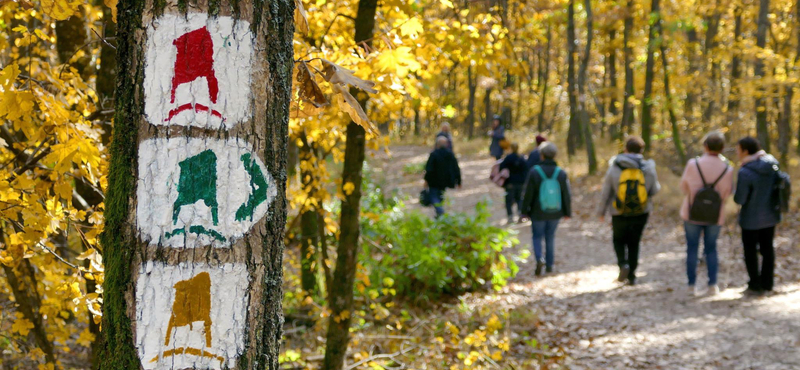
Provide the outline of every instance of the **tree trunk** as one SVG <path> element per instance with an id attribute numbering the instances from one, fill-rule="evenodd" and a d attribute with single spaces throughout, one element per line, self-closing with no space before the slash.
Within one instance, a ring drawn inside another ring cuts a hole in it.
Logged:
<path id="1" fill-rule="evenodd" d="M 341 206 L 339 243 L 337 253 L 336 265 L 328 298 L 331 313 L 329 317 L 325 356 L 322 370 L 339 370 L 343 368 L 349 340 L 349 331 L 352 319 L 354 282 L 356 270 L 360 231 L 360 206 L 363 164 L 365 159 L 366 133 L 363 127 L 351 121 L 347 127 L 344 164 L 342 175 L 342 185 L 353 183 L 353 191 L 348 194 L 345 192 Z M 355 21 L 355 30 L 354 41 L 369 50 L 374 32 L 378 0 L 360 0 Z M 366 97 L 359 100 L 362 107 L 366 106 Z"/>
<path id="2" fill-rule="evenodd" d="M 795 69 L 796 68 L 800 67 L 798 64 L 800 63 L 800 0 L 795 3 L 795 24 L 794 24 L 796 36 L 797 41 L 794 62 Z M 800 125 L 798 125 L 798 130 L 797 139 L 798 137 L 797 153 L 800 154 Z M 794 86 L 789 86 L 789 91 L 792 95 L 794 92 Z M 791 98 L 788 98 L 789 104 L 791 104 Z M 789 115 L 789 119 L 791 122 L 791 115 Z"/>
<path id="3" fill-rule="evenodd" d="M 711 60 L 710 77 L 707 81 L 706 97 L 707 103 L 703 113 L 703 122 L 706 124 L 710 123 L 718 110 L 718 97 L 719 93 L 718 84 L 720 80 L 719 75 L 719 61 L 713 57 L 713 52 L 717 45 L 716 38 L 719 28 L 721 17 L 721 13 L 717 10 L 715 5 L 714 11 L 710 16 L 706 17 L 706 22 L 707 26 L 703 56 L 705 61 Z M 708 64 L 705 62 L 704 67 L 708 68 Z"/>
<path id="4" fill-rule="evenodd" d="M 59 57 L 59 61 L 63 64 L 69 64 L 76 69 L 83 78 L 87 80 L 93 71 L 90 71 L 88 67 L 92 58 L 89 48 L 85 49 L 82 56 L 77 56 L 79 50 L 85 46 L 88 38 L 88 28 L 85 22 L 86 17 L 85 12 L 85 7 L 81 6 L 76 14 L 65 20 L 55 22 L 55 31 L 57 40 L 56 45 L 56 49 Z"/>
<path id="5" fill-rule="evenodd" d="M 783 167 L 788 167 L 789 145 L 790 147 L 791 133 L 792 101 L 794 93 L 792 85 L 784 85 L 783 104 L 783 111 L 778 121 L 778 148 L 780 156 L 780 162 Z"/>
<path id="6" fill-rule="evenodd" d="M 11 289 L 17 306 L 23 317 L 33 324 L 33 328 L 30 335 L 32 335 L 37 345 L 44 353 L 47 363 L 52 364 L 56 364 L 53 343 L 48 339 L 45 324 L 40 313 L 41 301 L 38 290 L 34 272 L 29 260 L 25 259 L 19 263 L 16 267 L 12 267 L 2 264 L 2 267 L 7 279 L 8 285 Z"/>
<path id="7" fill-rule="evenodd" d="M 491 104 L 492 103 L 491 99 L 491 95 L 492 89 L 488 87 L 485 91 L 484 100 L 484 113 L 485 111 L 484 127 L 483 131 L 486 132 L 491 127 L 493 119 L 493 110 Z"/>
<path id="8" fill-rule="evenodd" d="M 567 58 L 568 62 L 567 73 L 567 91 L 568 95 L 570 112 L 568 133 L 567 142 L 567 152 L 570 157 L 576 154 L 577 147 L 577 143 L 579 139 L 580 123 L 577 102 L 577 97 L 578 93 L 576 80 L 575 61 L 576 48 L 574 0 L 570 0 L 568 4 L 568 16 L 567 35 L 566 39 L 567 43 Z"/>
<path id="9" fill-rule="evenodd" d="M 468 114 L 465 120 L 465 124 L 467 131 L 469 140 L 474 137 L 475 119 L 476 113 L 475 111 L 476 101 L 477 81 L 476 76 L 473 75 L 473 70 L 472 66 L 468 66 L 468 73 L 467 78 L 469 94 L 467 110 Z"/>
<path id="10" fill-rule="evenodd" d="M 667 100 L 667 109 L 669 114 L 669 118 L 671 123 L 673 143 L 681 164 L 686 162 L 686 155 L 680 134 L 677 115 L 675 114 L 674 107 L 674 102 L 670 86 L 666 48 L 662 40 L 660 49 L 661 51 L 661 57 L 663 72 L 663 79 L 665 95 Z"/>
<path id="11" fill-rule="evenodd" d="M 545 129 L 545 114 L 549 76 L 551 52 L 551 40 L 552 38 L 551 27 L 548 23 L 547 30 L 547 38 L 545 56 L 543 63 L 545 64 L 542 69 L 543 73 L 541 78 L 542 82 L 540 92 L 540 107 L 538 115 L 538 130 L 541 134 Z"/>
<path id="12" fill-rule="evenodd" d="M 185 4 L 177 1 L 156 2 L 133 0 L 118 2 L 118 74 L 114 137 L 111 148 L 105 231 L 101 236 L 106 266 L 103 326 L 105 341 L 100 370 L 137 369 L 277 369 L 283 321 L 281 303 L 283 237 L 286 215 L 285 198 L 288 115 L 293 57 L 293 1 L 283 0 L 267 2 L 249 0 L 198 2 L 187 15 Z M 208 95 L 192 93 L 196 89 L 208 89 Z"/>
<path id="13" fill-rule="evenodd" d="M 770 138 L 768 128 L 767 116 L 766 95 L 767 90 L 765 89 L 763 80 L 764 74 L 764 62 L 763 58 L 757 55 L 755 60 L 754 73 L 758 85 L 755 97 L 757 136 L 762 146 L 768 153 L 770 150 Z M 768 17 L 770 0 L 759 0 L 758 26 L 756 36 L 756 45 L 759 50 L 765 48 L 769 22 Z"/>
<path id="14" fill-rule="evenodd" d="M 653 103 L 652 96 L 654 73 L 654 56 L 656 43 L 660 37 L 660 17 L 659 0 L 651 0 L 651 11 L 650 16 L 651 22 L 648 39 L 645 78 L 645 84 L 642 102 L 642 119 L 641 123 L 642 135 L 645 145 L 645 151 L 649 150 L 651 146 L 652 128 L 653 123 L 652 110 Z M 652 21 L 653 17 L 656 18 Z"/>
<path id="15" fill-rule="evenodd" d="M 626 5 L 624 21 L 623 38 L 623 59 L 625 75 L 624 99 L 621 125 L 623 132 L 631 133 L 633 128 L 634 122 L 633 112 L 634 107 L 631 101 L 634 97 L 634 78 L 632 66 L 632 48 L 630 47 L 631 39 L 631 34 L 633 26 L 633 0 L 627 0 Z"/>
<path id="16" fill-rule="evenodd" d="M 300 236 L 301 286 L 307 296 L 314 296 L 317 292 L 317 271 L 319 247 L 318 218 L 318 207 L 306 205 L 300 216 L 301 229 Z M 307 162 L 306 166 L 301 166 L 301 182 L 304 191 L 309 198 L 316 198 L 318 190 L 315 184 L 319 184 L 319 180 L 315 174 L 316 166 L 309 166 Z M 313 163 L 318 160 L 308 140 L 304 140 L 302 147 L 299 150 L 299 155 L 301 160 Z"/>
<path id="17" fill-rule="evenodd" d="M 741 53 L 739 45 L 742 29 L 742 8 L 737 6 L 734 11 L 735 15 L 734 28 L 734 47 L 732 51 L 733 56 L 731 63 L 730 87 L 729 89 L 726 119 L 727 120 L 726 124 L 731 128 L 738 115 L 739 95 L 739 80 L 741 76 Z"/>
<path id="18" fill-rule="evenodd" d="M 506 129 L 513 129 L 513 113 L 510 99 L 504 97 L 503 104 L 501 110 L 501 119 Z M 504 87 L 504 92 L 503 96 L 507 96 L 508 91 L 514 86 L 514 78 L 512 74 L 506 71 L 506 81 Z"/>
<path id="19" fill-rule="evenodd" d="M 696 29 L 692 27 L 686 31 L 687 39 L 687 48 L 686 52 L 688 67 L 688 75 L 692 81 L 698 81 L 699 77 L 698 57 L 699 39 Z M 687 84 L 686 89 L 686 98 L 684 106 L 684 117 L 692 128 L 696 119 L 695 111 L 697 104 L 697 94 L 695 84 Z"/>
<path id="20" fill-rule="evenodd" d="M 591 175 L 597 171 L 597 162 L 593 139 L 593 131 L 591 128 L 591 121 L 588 108 L 588 97 L 586 92 L 587 86 L 587 73 L 591 56 L 591 51 L 593 36 L 593 16 L 591 4 L 591 0 L 584 0 L 587 17 L 587 36 L 585 48 L 578 76 L 580 126 L 587 153 L 587 158 L 589 173 Z"/>
<path id="21" fill-rule="evenodd" d="M 622 131 L 619 126 L 621 121 L 618 116 L 619 113 L 617 105 L 618 90 L 617 89 L 616 49 L 615 42 L 617 33 L 617 29 L 613 26 L 609 32 L 609 53 L 607 58 L 608 60 L 608 81 L 610 93 L 609 95 L 608 112 L 611 117 L 611 123 L 609 127 L 609 138 L 612 140 L 620 140 Z"/>

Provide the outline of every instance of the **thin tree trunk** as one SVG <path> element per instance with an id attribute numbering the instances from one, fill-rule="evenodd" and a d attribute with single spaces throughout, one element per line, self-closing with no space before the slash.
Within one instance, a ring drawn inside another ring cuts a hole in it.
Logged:
<path id="1" fill-rule="evenodd" d="M 328 327 L 325 356 L 322 370 L 339 370 L 343 368 L 349 340 L 349 331 L 353 314 L 353 295 L 360 231 L 360 205 L 363 163 L 365 158 L 366 133 L 363 127 L 351 121 L 347 127 L 344 166 L 342 174 L 342 184 L 354 184 L 353 191 L 345 195 L 341 205 L 340 232 L 336 264 L 328 300 L 331 312 L 328 322 Z M 376 12 L 378 4 L 378 0 L 360 0 L 355 21 L 355 42 L 364 46 L 368 51 L 374 33 Z M 360 103 L 362 107 L 366 107 L 366 99 L 361 99 Z"/>
<path id="2" fill-rule="evenodd" d="M 588 97 L 586 92 L 587 86 L 587 73 L 591 56 L 591 51 L 593 36 L 593 16 L 591 4 L 591 0 L 585 0 L 584 5 L 587 16 L 587 36 L 586 43 L 582 60 L 578 75 L 579 102 L 580 120 L 580 125 L 584 142 L 587 152 L 587 159 L 590 176 L 597 171 L 597 162 L 593 139 L 593 131 L 591 128 L 591 121 L 588 108 Z"/>
<path id="3" fill-rule="evenodd" d="M 286 218 L 286 159 L 293 50 L 292 46 L 294 2 L 287 0 L 266 2 L 249 0 L 200 2 L 190 7 L 191 18 L 177 1 L 126 0 L 118 3 L 118 70 L 114 136 L 111 147 L 105 230 L 101 236 L 105 266 L 103 321 L 105 344 L 99 370 L 138 369 L 156 363 L 158 368 L 192 368 L 197 357 L 209 362 L 208 368 L 277 369 L 283 322 L 281 303 L 283 237 Z M 207 111 L 208 120 L 202 123 L 191 119 L 193 115 L 177 115 L 166 120 L 156 118 L 196 96 L 171 92 L 188 82 L 208 89 Z M 216 120 L 210 112 L 223 109 L 226 120 Z M 253 60 L 233 66 L 227 60 Z M 149 65 L 145 55 L 157 61 Z"/>
<path id="4" fill-rule="evenodd" d="M 642 137 L 644 141 L 646 152 L 650 149 L 651 143 L 653 119 L 652 114 L 653 99 L 652 95 L 654 75 L 655 53 L 656 43 L 660 37 L 660 17 L 659 0 L 651 0 L 651 11 L 649 19 L 654 19 L 650 25 L 647 48 L 646 55 L 647 53 L 645 77 L 645 84 L 642 105 L 642 120 L 641 124 L 642 132 Z"/>
<path id="5" fill-rule="evenodd" d="M 780 162 L 783 167 L 788 167 L 788 160 L 791 135 L 792 100 L 794 95 L 793 86 L 789 85 L 784 85 L 783 104 L 783 111 L 778 122 L 778 148 L 780 155 Z"/>
<path id="6" fill-rule="evenodd" d="M 623 38 L 623 59 L 625 74 L 625 78 L 624 97 L 621 129 L 626 132 L 631 133 L 634 125 L 634 107 L 631 101 L 634 97 L 634 78 L 632 66 L 632 50 L 630 46 L 631 42 L 631 34 L 633 26 L 633 0 L 627 0 L 626 5 L 624 21 Z"/>
<path id="7" fill-rule="evenodd" d="M 732 51 L 733 56 L 731 63 L 730 85 L 727 108 L 726 123 L 730 128 L 733 128 L 734 122 L 738 114 L 739 98 L 739 80 L 741 76 L 741 53 L 739 45 L 742 29 L 742 11 L 741 7 L 737 6 L 734 11 L 735 15 L 734 26 L 734 47 Z M 798 150 L 800 151 L 800 146 Z"/>
<path id="8" fill-rule="evenodd" d="M 566 36 L 568 65 L 567 72 L 567 90 L 569 102 L 569 114 L 570 112 L 567 145 L 567 152 L 570 157 L 576 154 L 577 147 L 577 143 L 579 139 L 580 123 L 577 102 L 578 89 L 577 89 L 575 65 L 575 55 L 577 52 L 575 30 L 575 19 L 574 0 L 570 0 L 567 7 L 568 14 L 567 37 Z"/>
<path id="9" fill-rule="evenodd" d="M 33 326 L 31 333 L 38 347 L 44 352 L 47 363 L 56 364 L 56 359 L 54 353 L 53 343 L 47 337 L 47 333 L 40 310 L 41 302 L 38 292 L 38 288 L 32 268 L 28 259 L 24 259 L 15 268 L 1 264 L 7 279 L 8 285 L 11 289 L 16 303 L 24 318 L 31 322 Z"/>
<path id="10" fill-rule="evenodd" d="M 316 275 L 318 260 L 319 242 L 317 206 L 309 206 L 303 210 L 300 216 L 301 230 L 300 235 L 301 239 L 300 248 L 301 274 L 301 287 L 307 296 L 314 296 L 317 292 L 317 284 Z M 316 197 L 318 190 L 315 185 L 319 182 L 312 166 L 301 166 L 301 179 L 304 192 L 310 198 Z M 300 159 L 306 161 L 316 161 L 314 151 L 311 147 L 309 142 L 305 140 L 301 148 Z"/>
<path id="11" fill-rule="evenodd" d="M 686 53 L 688 65 L 688 75 L 692 81 L 698 81 L 699 77 L 698 57 L 699 39 L 696 29 L 692 27 L 686 31 L 687 39 L 687 48 Z M 684 117 L 692 128 L 696 120 L 695 112 L 697 104 L 697 94 L 695 84 L 689 83 L 686 88 L 686 98 L 684 106 Z"/>
<path id="12" fill-rule="evenodd" d="M 717 45 L 716 37 L 718 33 L 721 17 L 721 13 L 717 10 L 715 5 L 714 13 L 706 18 L 707 28 L 704 49 L 704 61 L 711 60 L 710 77 L 707 82 L 706 96 L 707 104 L 703 114 L 703 122 L 707 124 L 715 117 L 718 110 L 718 101 L 719 91 L 718 87 L 719 77 L 719 64 L 718 60 L 714 58 L 713 53 Z M 707 63 L 703 65 L 707 67 Z"/>
<path id="13" fill-rule="evenodd" d="M 467 108 L 468 114 L 465 120 L 465 124 L 467 131 L 469 140 L 474 137 L 475 120 L 476 114 L 475 110 L 476 108 L 476 102 L 477 80 L 474 75 L 472 66 L 468 66 L 468 70 L 467 78 L 469 94 L 468 100 L 468 104 Z"/>
<path id="14" fill-rule="evenodd" d="M 756 121 L 757 136 L 765 151 L 770 151 L 770 137 L 768 129 L 767 115 L 766 96 L 767 91 L 764 85 L 763 77 L 765 73 L 764 68 L 764 62 L 763 58 L 757 55 L 754 68 L 754 74 L 758 84 L 757 90 L 755 95 Z M 770 2 L 769 0 L 759 0 L 759 9 L 757 25 L 758 25 L 756 36 L 756 47 L 760 50 L 765 48 L 769 22 L 768 17 Z"/>
<path id="15" fill-rule="evenodd" d="M 89 78 L 92 71 L 88 67 L 91 61 L 91 55 L 90 50 L 86 50 L 82 57 L 76 57 L 78 51 L 85 46 L 88 38 L 88 28 L 85 22 L 85 7 L 81 6 L 76 14 L 65 20 L 56 21 L 55 30 L 57 40 L 56 45 L 56 49 L 59 57 L 59 61 L 63 64 L 71 64 L 85 80 Z"/>
<path id="16" fill-rule="evenodd" d="M 672 136 L 674 147 L 681 163 L 686 163 L 686 155 L 680 134 L 680 130 L 677 116 L 674 110 L 674 102 L 670 86 L 667 54 L 667 50 L 662 40 L 660 49 L 661 51 L 661 57 L 663 72 L 663 79 L 665 95 L 667 100 L 667 108 L 672 130 Z"/>
<path id="17" fill-rule="evenodd" d="M 548 23 L 547 30 L 547 38 L 545 54 L 542 71 L 543 71 L 541 78 L 542 82 L 540 92 L 540 108 L 538 114 L 538 130 L 541 134 L 545 129 L 545 113 L 546 105 L 550 63 L 551 53 L 551 40 L 552 36 L 551 27 Z"/>
<path id="18" fill-rule="evenodd" d="M 491 95 L 492 89 L 488 87 L 485 91 L 484 100 L 484 112 L 485 110 L 484 130 L 482 131 L 486 132 L 491 127 L 493 119 L 493 111 L 491 103 L 492 103 L 491 99 Z"/>
<path id="19" fill-rule="evenodd" d="M 607 58 L 608 60 L 608 79 L 609 89 L 611 92 L 609 95 L 608 112 L 611 117 L 611 124 L 609 127 L 609 138 L 612 140 L 619 140 L 621 137 L 621 132 L 623 131 L 620 127 L 621 120 L 618 116 L 619 112 L 617 105 L 618 90 L 617 83 L 617 63 L 615 42 L 617 33 L 617 29 L 612 25 L 609 35 L 609 53 Z"/>

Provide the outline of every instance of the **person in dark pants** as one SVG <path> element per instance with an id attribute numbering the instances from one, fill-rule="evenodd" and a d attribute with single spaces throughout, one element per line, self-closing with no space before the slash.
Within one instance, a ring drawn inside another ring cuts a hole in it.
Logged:
<path id="1" fill-rule="evenodd" d="M 439 136 L 436 142 L 436 148 L 430 155 L 426 165 L 426 170 L 424 178 L 426 187 L 429 191 L 430 201 L 434 206 L 437 218 L 445 213 L 442 204 L 444 200 L 444 193 L 447 188 L 460 188 L 462 181 L 461 174 L 457 159 L 449 148 L 447 138 Z"/>
<path id="2" fill-rule="evenodd" d="M 541 162 L 541 156 L 539 152 L 539 148 L 542 143 L 547 141 L 543 135 L 537 135 L 535 138 L 536 143 L 536 147 L 530 152 L 527 158 L 526 163 L 527 170 L 525 171 L 530 171 L 533 167 Z"/>
<path id="3" fill-rule="evenodd" d="M 772 156 L 761 150 L 760 143 L 755 138 L 745 137 L 738 142 L 737 153 L 741 162 L 741 167 L 738 173 L 737 186 L 734 195 L 734 201 L 741 206 L 739 217 L 739 223 L 742 229 L 742 238 L 745 262 L 750 280 L 746 291 L 747 295 L 754 295 L 773 290 L 775 255 L 773 241 L 776 226 L 781 220 L 780 208 L 776 207 L 777 202 L 775 190 L 776 172 L 778 168 L 778 161 Z M 758 252 L 762 257 L 762 263 L 759 269 Z"/>
<path id="4" fill-rule="evenodd" d="M 643 159 L 644 141 L 638 137 L 631 137 L 626 141 L 625 152 L 611 159 L 609 163 L 609 168 L 605 177 L 598 214 L 602 220 L 609 211 L 612 217 L 613 242 L 618 264 L 620 270 L 618 281 L 622 282 L 627 281 L 630 286 L 635 284 L 641 238 L 652 208 L 651 198 L 661 189 L 657 177 L 655 161 Z M 623 200 L 620 195 L 626 195 Z M 621 185 L 625 188 L 620 191 Z"/>
<path id="5" fill-rule="evenodd" d="M 504 150 L 500 142 L 505 141 L 505 127 L 502 125 L 500 115 L 495 115 L 492 122 L 492 128 L 489 132 L 489 136 L 491 137 L 490 149 L 490 153 L 494 158 L 499 160 L 503 156 Z"/>
<path id="6" fill-rule="evenodd" d="M 522 191 L 527 172 L 524 158 L 518 154 L 519 148 L 518 144 L 513 143 L 510 145 L 511 153 L 506 156 L 500 164 L 499 168 L 501 171 L 508 168 L 509 174 L 509 178 L 505 181 L 504 186 L 506 191 L 505 202 L 508 220 L 508 224 L 514 223 L 514 217 L 513 208 L 515 204 L 521 220 L 521 211 Z"/>
<path id="7" fill-rule="evenodd" d="M 524 187 L 524 196 L 522 204 L 523 214 L 527 215 L 532 219 L 533 244 L 534 254 L 537 262 L 535 274 L 540 276 L 544 265 L 548 273 L 553 272 L 555 243 L 555 235 L 560 219 L 569 219 L 571 215 L 571 193 L 568 176 L 563 170 L 559 168 L 554 159 L 557 153 L 557 147 L 552 143 L 547 142 L 541 145 L 540 150 L 541 162 L 533 167 L 528 174 Z M 542 237 L 545 241 L 545 254 L 542 253 Z"/>

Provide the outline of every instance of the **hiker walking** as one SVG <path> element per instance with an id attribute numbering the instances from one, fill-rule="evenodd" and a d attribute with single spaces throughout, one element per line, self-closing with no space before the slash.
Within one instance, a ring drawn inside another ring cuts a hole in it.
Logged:
<path id="1" fill-rule="evenodd" d="M 488 133 L 491 138 L 490 153 L 495 159 L 499 160 L 503 155 L 505 148 L 503 147 L 506 142 L 505 135 L 505 129 L 501 122 L 501 117 L 498 115 L 494 115 L 492 123 L 492 128 Z"/>
<path id="2" fill-rule="evenodd" d="M 436 138 L 437 142 L 440 137 L 443 137 L 447 139 L 447 147 L 450 151 L 454 151 L 453 140 L 450 124 L 448 122 L 444 122 L 441 126 L 440 131 L 436 136 Z"/>
<path id="3" fill-rule="evenodd" d="M 461 187 L 462 179 L 458 162 L 452 151 L 447 148 L 448 143 L 447 139 L 443 137 L 438 137 L 436 143 L 436 148 L 430 155 L 426 165 L 426 171 L 424 176 L 425 186 L 428 190 L 429 202 L 434 206 L 437 218 L 445 213 L 442 204 L 444 200 L 444 193 L 447 188 Z"/>
<path id="4" fill-rule="evenodd" d="M 725 136 L 718 132 L 711 132 L 704 139 L 704 155 L 688 161 L 681 178 L 680 187 L 685 196 L 680 212 L 684 224 L 687 246 L 687 256 L 686 260 L 689 294 L 697 295 L 698 291 L 695 286 L 699 244 L 702 234 L 704 247 L 703 252 L 706 262 L 708 273 L 708 289 L 707 294 L 714 295 L 720 291 L 717 282 L 718 266 L 717 243 L 721 228 L 724 223 L 723 201 L 730 196 L 733 189 L 733 170 L 729 164 L 727 159 L 720 154 L 725 146 Z"/>
<path id="5" fill-rule="evenodd" d="M 526 163 L 527 171 L 530 171 L 533 167 L 541 162 L 541 156 L 539 152 L 539 146 L 544 142 L 548 140 L 544 136 L 540 134 L 535 137 L 536 145 L 534 149 L 530 153 L 527 158 Z"/>
<path id="6" fill-rule="evenodd" d="M 762 149 L 757 139 L 750 137 L 745 137 L 738 142 L 737 153 L 741 162 L 736 190 L 734 196 L 734 201 L 741 206 L 739 217 L 739 223 L 742 229 L 742 239 L 746 267 L 750 280 L 745 294 L 752 295 L 773 290 L 775 256 L 773 242 L 776 226 L 781 220 L 781 210 L 788 206 L 788 176 L 779 170 L 778 161 Z M 758 253 L 762 255 L 762 262 L 760 267 Z"/>
<path id="7" fill-rule="evenodd" d="M 504 158 L 499 167 L 499 171 L 508 170 L 509 175 L 503 185 L 506 191 L 505 198 L 505 202 L 508 220 L 508 224 L 514 223 L 514 218 L 513 208 L 515 204 L 521 220 L 522 217 L 521 209 L 522 193 L 523 187 L 527 174 L 525 161 L 523 157 L 518 154 L 519 148 L 517 142 L 510 145 L 511 152 Z"/>
<path id="8" fill-rule="evenodd" d="M 618 281 L 634 285 L 636 281 L 636 269 L 638 265 L 639 250 L 642 235 L 652 208 L 651 198 L 661 189 L 657 177 L 655 161 L 643 159 L 644 142 L 641 138 L 633 136 L 626 141 L 624 153 L 612 158 L 604 181 L 598 214 L 603 220 L 606 213 L 611 213 L 612 217 L 613 242 L 619 268 Z"/>
<path id="9" fill-rule="evenodd" d="M 524 196 L 522 204 L 522 212 L 531 218 L 533 237 L 532 243 L 537 264 L 535 272 L 537 276 L 541 275 L 543 265 L 548 273 L 553 272 L 555 243 L 555 235 L 560 219 L 567 219 L 571 217 L 571 192 L 568 176 L 555 162 L 557 148 L 555 144 L 545 141 L 539 148 L 541 162 L 533 167 L 528 174 L 524 189 Z M 545 254 L 542 253 L 542 241 L 543 237 L 545 241 Z"/>

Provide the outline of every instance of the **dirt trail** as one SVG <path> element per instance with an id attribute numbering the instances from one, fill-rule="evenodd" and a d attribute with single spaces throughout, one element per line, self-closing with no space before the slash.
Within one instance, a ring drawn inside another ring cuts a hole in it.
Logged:
<path id="1" fill-rule="evenodd" d="M 623 286 L 615 281 L 617 270 L 612 246 L 610 226 L 591 216 L 598 196 L 577 180 L 573 187 L 575 216 L 560 225 L 557 236 L 555 273 L 538 278 L 534 276 L 532 263 L 522 266 L 520 274 L 500 295 L 474 295 L 468 298 L 470 304 L 536 312 L 542 323 L 535 328 L 510 328 L 511 332 L 535 331 L 540 339 L 567 352 L 569 368 L 581 369 L 800 369 L 800 267 L 792 241 L 785 237 L 776 239 L 777 271 L 776 293 L 764 297 L 750 298 L 741 295 L 747 281 L 738 237 L 724 229 L 719 244 L 721 294 L 713 297 L 695 297 L 689 294 L 685 282 L 685 249 L 682 226 L 675 217 L 654 212 L 644 236 L 636 286 Z M 502 190 L 486 180 L 492 160 L 483 155 L 460 155 L 464 183 L 463 190 L 448 191 L 449 211 L 471 211 L 478 201 L 489 199 L 495 212 L 494 223 L 501 225 L 506 221 Z M 385 181 L 413 198 L 421 186 L 420 174 L 404 174 L 404 167 L 427 160 L 428 147 L 392 147 L 392 159 L 377 158 Z M 521 247 L 530 248 L 530 223 L 510 226 L 519 231 Z M 698 284 L 705 284 L 705 266 L 698 268 Z"/>

